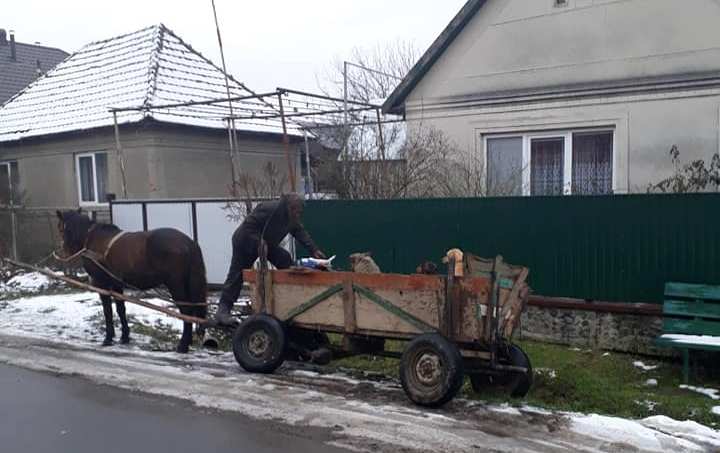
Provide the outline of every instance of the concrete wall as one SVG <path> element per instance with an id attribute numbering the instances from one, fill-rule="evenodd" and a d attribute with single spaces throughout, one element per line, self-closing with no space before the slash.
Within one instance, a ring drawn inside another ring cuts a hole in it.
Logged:
<path id="1" fill-rule="evenodd" d="M 673 169 L 668 153 L 672 145 L 678 145 L 683 162 L 699 158 L 708 159 L 720 150 L 720 36 L 715 25 L 720 17 L 720 3 L 709 0 L 682 2 L 671 0 L 569 0 L 569 7 L 555 8 L 551 0 L 489 0 L 429 71 L 406 100 L 406 113 L 411 125 L 435 126 L 444 131 L 460 150 L 484 158 L 483 137 L 492 134 L 564 131 L 596 127 L 615 130 L 614 187 L 616 193 L 644 192 L 648 185 L 669 176 Z"/>
<path id="2" fill-rule="evenodd" d="M 228 152 L 227 136 L 225 132 L 148 123 L 121 128 L 121 140 L 125 161 L 128 199 L 184 198 L 226 198 L 229 194 L 229 187 L 232 181 Z M 54 232 L 54 210 L 76 208 L 79 204 L 75 158 L 76 154 L 90 152 L 108 152 L 108 191 L 123 199 L 121 172 L 116 152 L 114 130 L 106 128 L 69 135 L 32 139 L 10 143 L 0 143 L 0 161 L 12 160 L 18 162 L 21 189 L 26 193 L 24 209 L 18 216 L 18 251 L 22 259 L 34 259 L 47 254 L 57 242 Z M 239 137 L 239 160 L 242 171 L 261 177 L 261 168 L 271 161 L 278 169 L 283 180 L 287 179 L 287 164 L 280 136 L 241 135 Z M 108 219 L 107 204 L 84 208 L 102 220 Z M 292 143 L 290 152 L 295 152 L 298 146 Z M 4 225 L 0 229 L 4 232 L 10 226 Z"/>

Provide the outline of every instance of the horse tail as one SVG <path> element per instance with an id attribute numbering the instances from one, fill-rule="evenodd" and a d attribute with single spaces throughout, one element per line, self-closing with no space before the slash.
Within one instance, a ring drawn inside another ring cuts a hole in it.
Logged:
<path id="1" fill-rule="evenodd" d="M 191 302 L 201 304 L 194 308 L 194 315 L 200 318 L 207 318 L 207 285 L 206 270 L 201 249 L 197 243 L 193 242 L 191 246 L 187 278 L 187 293 Z"/>

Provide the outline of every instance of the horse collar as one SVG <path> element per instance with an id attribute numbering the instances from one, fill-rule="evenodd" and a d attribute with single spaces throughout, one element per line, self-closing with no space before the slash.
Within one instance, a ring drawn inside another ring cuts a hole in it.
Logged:
<path id="1" fill-rule="evenodd" d="M 103 256 L 103 259 L 106 260 L 114 244 L 121 238 L 128 233 L 124 231 L 120 231 L 120 232 L 113 236 L 109 241 Z"/>

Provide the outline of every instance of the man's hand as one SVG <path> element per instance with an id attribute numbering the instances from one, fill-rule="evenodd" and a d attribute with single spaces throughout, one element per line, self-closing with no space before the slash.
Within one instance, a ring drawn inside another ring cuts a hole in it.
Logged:
<path id="1" fill-rule="evenodd" d="M 313 255 L 314 258 L 319 259 L 323 259 L 323 260 L 327 259 L 327 257 L 322 251 L 318 250 L 313 254 Z"/>

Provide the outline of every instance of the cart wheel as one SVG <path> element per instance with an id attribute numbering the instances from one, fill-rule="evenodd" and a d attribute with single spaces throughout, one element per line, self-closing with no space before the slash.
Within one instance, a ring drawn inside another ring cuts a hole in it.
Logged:
<path id="1" fill-rule="evenodd" d="M 275 318 L 266 314 L 252 315 L 241 323 L 234 333 L 233 340 L 233 350 L 236 360 L 245 371 L 256 373 L 272 373 L 283 363 L 287 346 L 287 337 L 283 325 Z"/>
<path id="2" fill-rule="evenodd" d="M 529 358 L 521 348 L 511 343 L 507 348 L 507 353 L 508 359 L 511 365 L 527 368 L 527 373 L 517 372 L 510 372 L 505 375 L 507 380 L 506 384 L 510 392 L 511 397 L 516 398 L 522 398 L 527 395 L 532 385 L 533 379 L 533 373 L 531 364 Z"/>
<path id="3" fill-rule="evenodd" d="M 418 336 L 409 343 L 402 355 L 400 366 L 400 377 L 403 388 L 410 400 L 417 404 L 430 407 L 436 407 L 441 406 L 449 401 L 457 394 L 463 383 L 463 362 L 458 348 L 440 334 L 431 333 Z"/>

